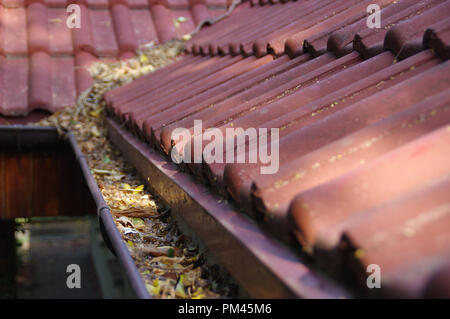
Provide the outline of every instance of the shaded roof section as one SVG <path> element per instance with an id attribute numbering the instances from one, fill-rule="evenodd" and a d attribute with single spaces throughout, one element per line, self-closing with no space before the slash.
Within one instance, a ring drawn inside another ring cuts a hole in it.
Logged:
<path id="1" fill-rule="evenodd" d="M 92 81 L 84 67 L 99 59 L 117 59 L 130 57 L 138 47 L 150 42 L 160 43 L 191 33 L 202 20 L 224 14 L 226 6 L 225 0 L 190 1 L 186 0 L 151 1 L 141 0 L 93 0 L 79 1 L 81 12 L 81 29 L 69 29 L 66 25 L 67 16 L 66 7 L 73 2 L 62 0 L 33 1 L 17 0 L 2 0 L 0 6 L 0 115 L 25 115 L 33 109 L 42 109 L 52 112 L 64 107 L 73 105 L 77 96 L 91 85 Z"/>
<path id="2" fill-rule="evenodd" d="M 368 29 L 366 7 L 375 1 L 301 1 L 266 5 L 244 3 L 229 17 L 203 30 L 189 42 L 188 54 L 173 64 L 106 94 L 107 107 L 111 115 L 154 148 L 170 157 L 173 151 L 182 156 L 194 143 L 172 137 L 176 128 L 187 128 L 195 137 L 194 120 L 202 120 L 202 129 L 217 128 L 226 137 L 226 128 L 279 128 L 279 169 L 276 174 L 262 175 L 260 169 L 268 163 L 240 164 L 211 163 L 211 154 L 203 148 L 202 164 L 184 164 L 196 178 L 224 196 L 231 196 L 245 214 L 253 216 L 280 238 L 289 242 L 294 238 L 318 261 L 335 265 L 335 272 L 352 276 L 362 290 L 366 289 L 367 265 L 379 264 L 382 271 L 382 290 L 385 295 L 419 297 L 429 291 L 447 293 L 450 287 L 436 285 L 436 276 L 446 276 L 449 262 L 450 170 L 449 154 L 450 122 L 450 72 L 448 32 L 450 24 L 450 1 L 377 1 L 382 8 L 382 29 Z M 248 139 L 240 144 L 248 161 L 252 143 Z M 257 52 L 258 43 L 270 50 Z M 239 51 L 233 52 L 233 43 L 239 44 Z M 228 148 L 238 153 L 238 146 Z"/>

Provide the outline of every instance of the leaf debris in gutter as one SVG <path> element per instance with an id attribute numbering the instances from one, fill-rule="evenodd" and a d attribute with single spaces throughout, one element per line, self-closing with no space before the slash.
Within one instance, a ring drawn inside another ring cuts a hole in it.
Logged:
<path id="1" fill-rule="evenodd" d="M 208 266 L 204 261 L 203 256 L 187 237 L 180 233 L 168 210 L 162 207 L 145 188 L 144 183 L 134 169 L 108 139 L 105 121 L 105 103 L 103 97 L 105 92 L 128 83 L 141 76 L 149 73 L 176 60 L 184 47 L 183 41 L 174 41 L 161 45 L 149 44 L 137 52 L 137 56 L 129 60 L 110 63 L 97 62 L 90 67 L 89 71 L 94 80 L 93 86 L 78 97 L 76 106 L 56 113 L 34 125 L 47 126 L 55 126 L 62 135 L 68 131 L 72 131 L 82 151 L 85 155 L 91 171 L 105 200 L 109 206 L 116 224 L 144 280 L 149 293 L 155 298 L 191 298 L 195 299 L 229 297 L 236 297 L 236 287 L 228 283 L 228 278 L 216 265 Z"/>

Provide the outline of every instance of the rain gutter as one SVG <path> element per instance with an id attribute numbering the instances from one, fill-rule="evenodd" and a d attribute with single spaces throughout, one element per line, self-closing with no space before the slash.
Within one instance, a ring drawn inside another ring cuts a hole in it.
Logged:
<path id="1" fill-rule="evenodd" d="M 70 131 L 61 137 L 55 127 L 44 127 L 21 125 L 0 125 L 0 147 L 16 147 L 19 152 L 22 148 L 29 147 L 37 148 L 45 146 L 51 146 L 66 143 L 70 145 L 79 164 L 86 182 L 96 205 L 101 231 L 106 244 L 118 259 L 133 291 L 136 297 L 142 299 L 151 299 L 144 282 L 113 220 L 110 210 L 103 197 L 92 175 L 85 157 L 78 146 L 74 136 Z"/>
<path id="2" fill-rule="evenodd" d="M 176 219 L 179 228 L 185 233 L 197 239 L 210 258 L 226 268 L 238 285 L 252 298 L 347 298 L 352 297 L 348 290 L 336 284 L 329 278 L 312 270 L 303 259 L 288 246 L 265 233 L 254 221 L 239 213 L 233 205 L 211 193 L 207 187 L 194 181 L 191 175 L 179 170 L 175 164 L 168 162 L 164 156 L 150 148 L 112 119 L 108 117 L 107 124 L 110 139 L 145 179 L 149 181 L 149 186 L 171 209 L 172 216 Z"/>

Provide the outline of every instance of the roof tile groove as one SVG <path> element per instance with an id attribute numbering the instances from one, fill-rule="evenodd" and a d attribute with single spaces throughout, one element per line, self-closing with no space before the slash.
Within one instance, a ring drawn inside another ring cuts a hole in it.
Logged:
<path id="1" fill-rule="evenodd" d="M 29 90 L 29 99 L 28 103 L 29 107 L 33 109 L 38 108 L 43 109 L 47 109 L 51 108 L 52 104 L 52 96 L 51 75 L 52 71 L 51 64 L 51 59 L 49 54 L 44 52 L 39 51 L 31 55 L 30 60 Z"/>
<path id="2" fill-rule="evenodd" d="M 2 0 L 0 4 L 0 54 L 7 65 L 3 69 L 7 72 L 20 72 L 28 75 L 26 92 L 31 96 L 24 100 L 18 97 L 16 103 L 7 97 L 0 98 L 0 114 L 11 116 L 16 115 L 24 115 L 36 108 L 53 111 L 61 107 L 74 104 L 76 96 L 72 94 L 75 85 L 77 96 L 92 83 L 86 69 L 72 71 L 74 65 L 73 61 L 87 61 L 91 63 L 102 57 L 125 58 L 132 56 L 139 46 L 151 42 L 162 42 L 192 32 L 199 19 L 204 19 L 223 11 L 222 1 L 215 1 L 192 2 L 184 0 L 149 6 L 148 0 L 94 0 L 78 1 L 81 11 L 81 28 L 69 29 L 66 25 L 67 17 L 66 6 L 74 1 L 58 0 L 27 1 L 13 0 Z M 55 70 L 62 70 L 61 66 L 64 64 L 71 69 L 67 75 L 75 78 L 70 79 L 54 74 L 53 81 L 49 70 L 43 74 L 35 74 L 34 69 L 36 59 L 49 65 L 58 66 Z M 180 16 L 186 17 L 186 22 L 173 22 Z M 58 92 L 56 96 L 49 95 L 48 83 L 51 89 Z M 46 89 L 40 93 L 41 86 Z M 2 75 L 4 79 L 11 75 Z M 67 86 L 68 92 L 62 89 Z M 42 53 L 47 53 L 46 59 Z M 21 67 L 19 63 L 27 64 Z"/>

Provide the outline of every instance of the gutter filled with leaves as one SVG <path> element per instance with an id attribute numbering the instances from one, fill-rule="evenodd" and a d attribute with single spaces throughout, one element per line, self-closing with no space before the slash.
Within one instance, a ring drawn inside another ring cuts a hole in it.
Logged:
<path id="1" fill-rule="evenodd" d="M 54 114 L 34 125 L 45 126 L 55 126 L 62 135 L 71 131 L 87 161 L 92 174 L 110 210 L 116 225 L 131 254 L 151 296 L 157 298 L 191 298 L 195 299 L 229 297 L 237 296 L 237 288 L 229 283 L 228 276 L 219 271 L 219 267 L 206 265 L 203 256 L 189 238 L 180 233 L 167 208 L 162 206 L 146 189 L 145 184 L 134 169 L 108 139 L 105 121 L 106 117 L 103 96 L 105 92 L 130 82 L 137 78 L 175 61 L 183 49 L 183 41 L 175 41 L 156 46 L 150 44 L 137 52 L 137 56 L 129 60 L 112 63 L 95 63 L 89 69 L 95 84 L 78 98 L 77 105 Z"/>

